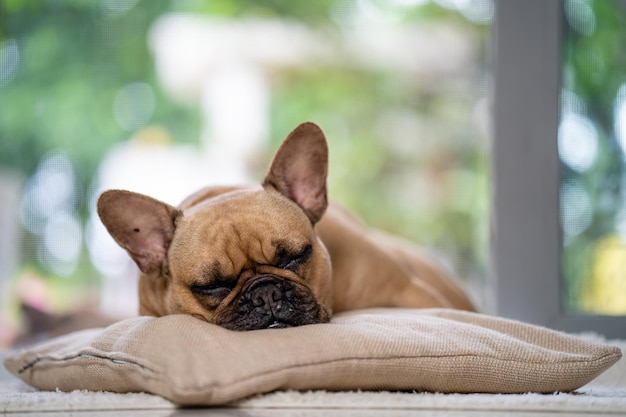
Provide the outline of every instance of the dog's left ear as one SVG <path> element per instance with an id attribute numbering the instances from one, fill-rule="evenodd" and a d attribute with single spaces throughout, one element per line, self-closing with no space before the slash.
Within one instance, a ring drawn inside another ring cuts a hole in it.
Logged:
<path id="1" fill-rule="evenodd" d="M 141 194 L 122 190 L 110 190 L 103 193 L 98 200 L 97 207 L 98 214 L 106 228 L 117 243 L 128 252 L 141 271 L 147 274 L 161 273 L 165 270 L 167 258 L 167 251 L 174 234 L 176 221 L 181 214 L 179 210 L 167 204 Z"/>
<path id="2" fill-rule="evenodd" d="M 328 206 L 326 181 L 328 170 L 328 146 L 323 132 L 315 123 L 305 122 L 296 127 L 286 138 L 275 155 L 263 183 L 263 187 L 272 187 L 298 204 L 305 212 L 313 224 L 320 220 Z"/>

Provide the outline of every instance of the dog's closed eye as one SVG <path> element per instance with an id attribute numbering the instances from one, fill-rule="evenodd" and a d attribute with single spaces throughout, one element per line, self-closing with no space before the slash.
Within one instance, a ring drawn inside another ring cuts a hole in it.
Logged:
<path id="1" fill-rule="evenodd" d="M 198 296 L 209 297 L 216 300 L 220 300 L 226 297 L 230 293 L 234 286 L 234 282 L 224 281 L 218 281 L 207 284 L 195 284 L 190 287 L 192 293 Z"/>
<path id="2" fill-rule="evenodd" d="M 301 250 L 295 253 L 283 252 L 278 254 L 278 260 L 276 263 L 276 267 L 293 271 L 294 272 L 303 264 L 307 261 L 310 256 L 312 252 L 312 245 L 307 245 Z"/>

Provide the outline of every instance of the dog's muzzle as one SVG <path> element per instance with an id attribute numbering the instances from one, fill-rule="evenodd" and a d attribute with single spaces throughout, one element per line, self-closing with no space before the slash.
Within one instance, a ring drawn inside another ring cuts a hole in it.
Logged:
<path id="1" fill-rule="evenodd" d="M 232 302 L 230 308 L 223 313 L 218 321 L 219 325 L 234 330 L 251 330 L 269 328 L 283 328 L 326 322 L 329 318 L 324 309 L 320 307 L 310 290 L 303 285 L 290 280 L 272 275 L 265 275 L 249 280 L 240 293 Z"/>

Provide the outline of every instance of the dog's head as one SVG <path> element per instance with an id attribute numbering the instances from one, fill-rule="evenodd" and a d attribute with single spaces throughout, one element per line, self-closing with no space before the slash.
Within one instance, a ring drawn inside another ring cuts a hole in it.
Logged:
<path id="1" fill-rule="evenodd" d="M 98 202 L 98 213 L 110 234 L 130 255 L 141 270 L 139 294 L 140 312 L 157 316 L 182 313 L 189 314 L 233 330 L 248 330 L 272 327 L 288 327 L 328 321 L 331 313 L 331 268 L 328 253 L 316 234 L 314 226 L 324 214 L 327 206 L 326 178 L 328 167 L 328 150 L 323 131 L 313 123 L 303 123 L 290 133 L 276 153 L 262 185 L 255 187 L 209 187 L 190 196 L 177 208 L 143 195 L 126 191 L 112 190 L 103 193 Z"/>

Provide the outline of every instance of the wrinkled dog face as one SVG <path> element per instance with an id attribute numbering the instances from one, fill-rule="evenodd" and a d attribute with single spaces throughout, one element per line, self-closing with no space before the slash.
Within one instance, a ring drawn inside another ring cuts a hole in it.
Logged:
<path id="1" fill-rule="evenodd" d="M 327 321 L 329 317 L 330 264 L 326 250 L 317 237 L 310 220 L 297 205 L 275 192 L 269 192 L 260 188 L 234 190 L 207 199 L 185 211 L 186 215 L 179 222 L 170 249 L 170 266 L 173 285 L 167 301 L 171 311 L 193 314 L 230 329 L 255 329 L 271 327 L 286 327 Z"/>
<path id="2" fill-rule="evenodd" d="M 177 208 L 140 194 L 116 190 L 107 191 L 99 198 L 98 211 L 103 222 L 113 237 L 130 255 L 140 268 L 140 313 L 154 315 L 189 314 L 230 329 L 239 330 L 288 327 L 328 321 L 331 313 L 330 263 L 327 251 L 315 233 L 314 226 L 326 210 L 327 147 L 323 132 L 313 123 L 303 123 L 289 135 L 275 156 L 261 187 L 215 187 L 202 190 L 188 198 Z"/>

